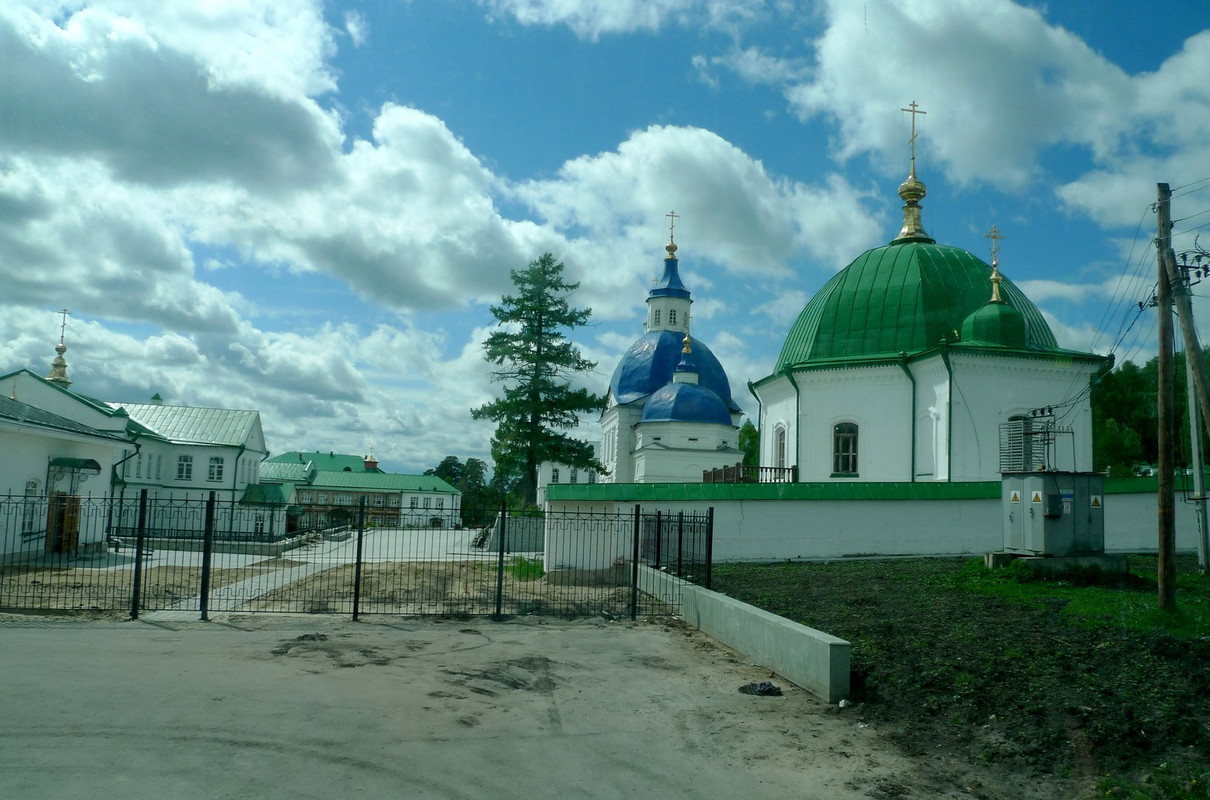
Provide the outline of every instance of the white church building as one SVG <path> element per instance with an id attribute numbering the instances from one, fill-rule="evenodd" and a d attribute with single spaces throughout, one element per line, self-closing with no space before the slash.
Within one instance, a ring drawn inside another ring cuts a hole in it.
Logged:
<path id="1" fill-rule="evenodd" d="M 998 242 L 1002 237 L 993 225 L 991 266 L 961 248 L 939 244 L 923 230 L 920 202 L 927 191 L 915 174 L 914 155 L 911 172 L 898 191 L 904 202 L 902 230 L 888 245 L 864 252 L 831 279 L 808 301 L 790 330 L 771 374 L 749 385 L 760 404 L 761 465 L 798 468 L 798 481 L 927 482 L 999 481 L 1001 471 L 1059 470 L 1090 471 L 1094 467 L 1090 381 L 1110 360 L 1094 354 L 1061 349 L 1041 313 L 1021 291 L 999 273 Z"/>
<path id="2" fill-rule="evenodd" d="M 738 447 L 738 425 L 743 412 L 732 397 L 729 380 L 719 361 L 702 341 L 690 336 L 691 293 L 681 281 L 676 243 L 668 242 L 663 275 L 648 295 L 645 331 L 624 354 L 613 372 L 602 414 L 600 460 L 609 472 L 601 480 L 610 483 L 666 483 L 701 482 L 703 471 L 737 463 L 743 456 Z"/>

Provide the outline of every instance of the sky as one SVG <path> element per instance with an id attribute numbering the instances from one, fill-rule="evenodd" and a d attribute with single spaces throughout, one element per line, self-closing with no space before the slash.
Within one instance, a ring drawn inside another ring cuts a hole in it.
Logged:
<path id="1" fill-rule="evenodd" d="M 450 455 L 488 459 L 492 423 L 471 420 L 470 410 L 497 395 L 481 345 L 496 323 L 488 308 L 510 289 L 509 273 L 550 251 L 580 285 L 571 302 L 592 309 L 591 323 L 569 335 L 598 367 L 579 383 L 603 395 L 619 357 L 642 333 L 647 293 L 660 273 L 673 209 L 682 278 L 693 294 L 693 330 L 728 370 L 735 399 L 753 416 L 758 406 L 745 386 L 771 372 L 787 331 L 814 291 L 863 251 L 890 242 L 903 221 L 896 189 L 908 174 L 912 101 L 917 103 L 916 173 L 928 188 L 922 220 L 931 237 L 990 260 L 989 228 L 1001 231 L 1000 269 L 1040 307 L 1061 346 L 1142 362 L 1155 354 L 1155 311 L 1143 307 L 1155 285 L 1156 183 L 1171 184 L 1176 251 L 1210 243 L 1210 4 L 1196 0 L 1151 4 L 1113 0 L 1018 3 L 1001 0 L 185 0 L 6 0 L 0 13 L 0 369 L 48 372 L 62 333 L 73 390 L 99 399 L 259 410 L 270 451 L 314 450 L 376 455 L 388 471 L 421 472 Z M 1210 333 L 1209 282 L 1193 289 L 1203 342 Z M 586 419 L 579 433 L 593 439 L 596 420 Z"/>

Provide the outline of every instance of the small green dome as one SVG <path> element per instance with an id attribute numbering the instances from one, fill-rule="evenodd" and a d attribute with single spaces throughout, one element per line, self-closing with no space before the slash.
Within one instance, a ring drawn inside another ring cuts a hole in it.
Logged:
<path id="1" fill-rule="evenodd" d="M 969 317 L 987 306 L 992 293 L 991 266 L 964 250 L 934 243 L 926 239 L 900 238 L 888 245 L 867 251 L 827 282 L 800 313 L 784 342 L 775 370 L 829 360 L 891 358 L 903 353 L 911 355 L 935 348 L 943 339 L 952 344 L 967 338 L 960 333 Z M 1001 339 L 1003 346 L 1026 349 L 1057 350 L 1057 342 L 1039 310 L 1006 278 L 999 288 L 1010 306 L 1007 312 L 987 312 L 1005 325 Z M 1020 316 L 1021 336 L 1011 331 L 1013 311 Z"/>
<path id="2" fill-rule="evenodd" d="M 961 331 L 961 343 L 965 344 L 993 346 L 1020 349 L 1025 349 L 1026 335 L 1024 318 L 1015 308 L 1003 301 L 998 302 L 990 301 L 984 307 L 973 312 L 963 323 Z"/>

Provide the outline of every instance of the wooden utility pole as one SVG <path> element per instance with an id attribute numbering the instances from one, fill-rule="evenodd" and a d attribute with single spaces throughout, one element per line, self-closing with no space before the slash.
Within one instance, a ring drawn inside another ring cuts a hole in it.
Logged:
<path id="1" fill-rule="evenodd" d="M 1174 384 L 1172 302 L 1167 263 L 1171 229 L 1170 212 L 1171 192 L 1167 184 L 1158 184 L 1157 239 L 1158 258 L 1157 305 L 1159 336 L 1158 370 L 1158 604 L 1161 610 L 1167 611 L 1176 609 L 1175 532 L 1174 459 Z"/>
<path id="2" fill-rule="evenodd" d="M 1185 276 L 1178 272 L 1174 252 L 1171 246 L 1170 198 L 1171 194 L 1167 184 L 1158 184 L 1159 196 L 1169 220 L 1166 228 L 1162 230 L 1157 245 L 1164 272 L 1167 276 L 1182 332 L 1186 359 L 1190 421 L 1193 426 L 1198 415 L 1194 406 L 1195 398 L 1203 419 L 1210 419 L 1210 382 L 1193 318 L 1190 288 Z M 1199 530 L 1199 566 L 1204 574 L 1210 571 L 1209 548 L 1203 481 L 1200 462 L 1194 465 L 1199 472 L 1194 477 L 1197 497 Z M 1200 434 L 1195 426 L 1193 434 L 1197 439 L 1195 446 L 1200 445 Z"/>

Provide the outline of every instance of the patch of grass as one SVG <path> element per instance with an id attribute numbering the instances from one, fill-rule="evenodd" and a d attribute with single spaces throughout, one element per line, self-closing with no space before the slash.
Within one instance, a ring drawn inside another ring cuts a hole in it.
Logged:
<path id="1" fill-rule="evenodd" d="M 538 558 L 529 559 L 519 556 L 515 556 L 505 566 L 505 571 L 510 574 L 518 581 L 527 581 L 538 580 L 545 575 L 542 559 Z"/>
<path id="2" fill-rule="evenodd" d="M 1079 567 L 1060 572 L 1033 571 L 1017 560 L 1005 568 L 988 570 L 978 558 L 967 562 L 961 571 L 940 582 L 953 589 L 997 597 L 1042 608 L 1059 605 L 1063 617 L 1073 624 L 1090 628 L 1121 628 L 1137 631 L 1159 631 L 1182 638 L 1210 637 L 1210 577 L 1198 574 L 1194 563 L 1187 557 L 1177 580 L 1178 608 L 1173 613 L 1158 610 L 1157 558 L 1153 556 L 1131 556 L 1126 575 L 1106 572 L 1097 567 Z"/>

